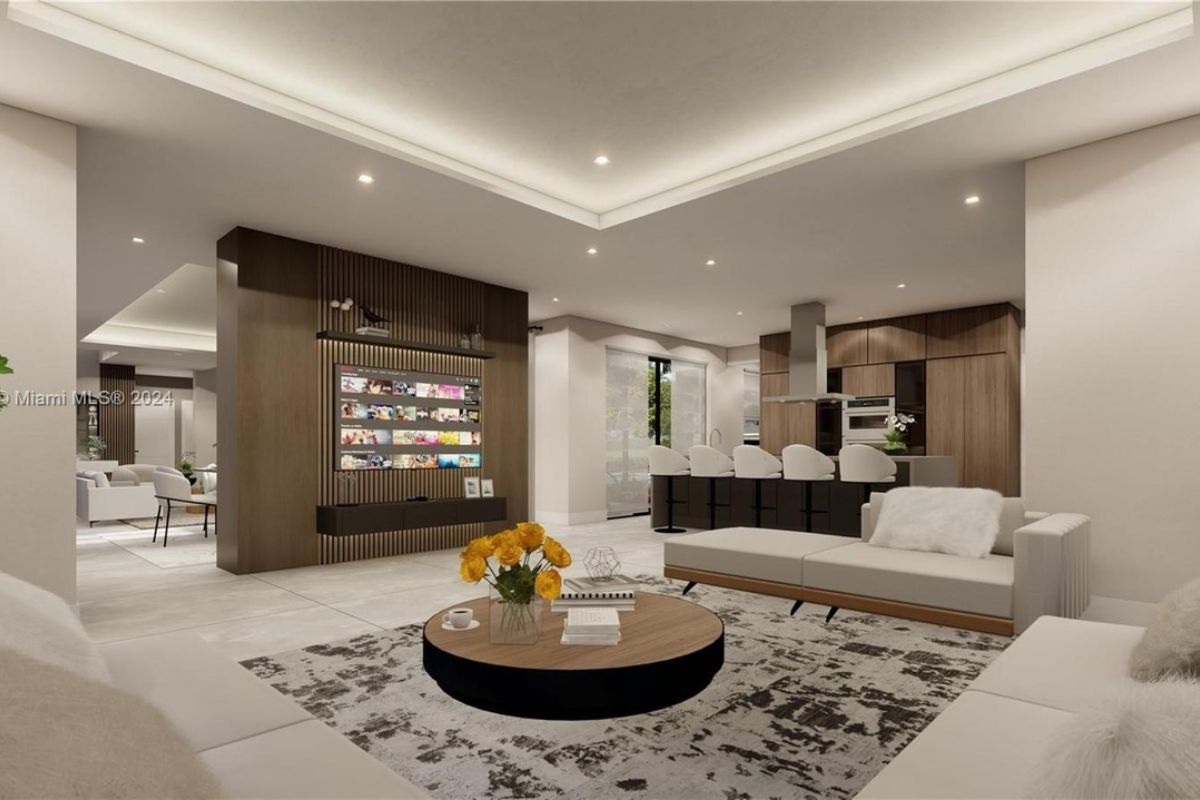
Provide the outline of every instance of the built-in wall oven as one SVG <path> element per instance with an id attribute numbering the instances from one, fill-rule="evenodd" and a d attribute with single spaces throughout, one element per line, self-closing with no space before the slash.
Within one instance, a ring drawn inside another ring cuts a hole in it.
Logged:
<path id="1" fill-rule="evenodd" d="M 843 401 L 842 416 L 842 445 L 857 444 L 880 446 L 885 442 L 888 429 L 888 418 L 895 414 L 895 399 L 891 397 L 877 397 L 873 398 L 859 398 Z"/>

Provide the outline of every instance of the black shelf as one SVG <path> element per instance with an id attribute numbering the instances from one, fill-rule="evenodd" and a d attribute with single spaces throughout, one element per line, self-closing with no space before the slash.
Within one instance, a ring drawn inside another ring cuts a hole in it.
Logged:
<path id="1" fill-rule="evenodd" d="M 483 522 L 504 521 L 507 517 L 506 499 L 501 497 L 487 498 L 457 498 L 420 501 L 327 505 L 317 506 L 317 532 L 324 535 L 341 536 Z"/>
<path id="2" fill-rule="evenodd" d="M 485 359 L 492 359 L 496 357 L 496 353 L 489 351 L 402 340 L 370 335 L 325 330 L 317 332 L 317 339 L 340 341 L 446 354 L 464 356 Z"/>

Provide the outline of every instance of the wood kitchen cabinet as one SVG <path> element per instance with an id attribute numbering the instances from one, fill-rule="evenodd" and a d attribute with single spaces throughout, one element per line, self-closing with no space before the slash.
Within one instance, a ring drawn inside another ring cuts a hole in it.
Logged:
<path id="1" fill-rule="evenodd" d="M 827 327 L 826 335 L 827 367 L 832 368 L 868 364 L 868 327 L 864 324 Z"/>
<path id="2" fill-rule="evenodd" d="M 790 333 L 786 332 L 776 334 L 764 335 L 760 337 L 760 370 L 763 374 L 788 371 L 791 339 Z"/>
<path id="3" fill-rule="evenodd" d="M 868 363 L 875 364 L 922 360 L 926 358 L 926 315 L 913 315 L 876 321 L 871 323 L 867 330 L 868 350 Z"/>
<path id="4" fill-rule="evenodd" d="M 778 403 L 762 402 L 760 408 L 760 446 L 769 452 L 778 455 L 786 445 L 798 443 L 816 446 L 816 409 L 814 403 Z M 788 373 L 765 373 L 760 375 L 760 398 L 787 395 L 789 378 Z"/>
<path id="5" fill-rule="evenodd" d="M 1019 326 L 1016 310 L 1011 304 L 999 304 L 926 314 L 926 358 L 939 358 L 1019 351 Z"/>
<path id="6" fill-rule="evenodd" d="M 842 369 L 842 391 L 857 397 L 886 397 L 895 395 L 895 369 L 894 364 L 884 364 L 846 367 Z"/>
<path id="7" fill-rule="evenodd" d="M 955 458 L 962 486 L 990 488 L 1009 496 L 1019 496 L 1019 430 L 1015 407 L 1016 385 L 1015 354 L 997 353 L 993 354 L 929 360 L 926 365 L 927 451 L 930 455 L 947 455 Z"/>

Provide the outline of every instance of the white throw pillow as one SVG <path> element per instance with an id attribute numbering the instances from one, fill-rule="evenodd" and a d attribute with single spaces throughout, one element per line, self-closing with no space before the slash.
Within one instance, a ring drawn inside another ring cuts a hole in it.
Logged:
<path id="1" fill-rule="evenodd" d="M 916 551 L 938 552 L 981 559 L 990 553 L 999 534 L 1001 510 L 1003 499 L 999 493 L 984 489 L 929 487 L 900 487 L 888 491 L 884 496 L 882 509 L 869 544 L 873 546 Z"/>
<path id="2" fill-rule="evenodd" d="M 44 589 L 0 571 L 0 647 L 8 648 L 31 658 L 63 667 L 85 677 L 105 683 L 112 683 L 104 660 L 72 610 L 62 598 Z"/>
<path id="3" fill-rule="evenodd" d="M 1033 774 L 1028 796 L 1038 798 L 1104 800 L 1169 800 L 1200 797 L 1200 683 L 1176 680 L 1150 684 L 1128 681 L 1117 686 L 1094 706 L 1073 716 L 1052 738 Z"/>
<path id="4" fill-rule="evenodd" d="M 1131 655 L 1131 675 L 1138 681 L 1153 681 L 1172 676 L 1200 678 L 1200 578 L 1172 592 L 1158 604 L 1148 627 Z"/>
<path id="5" fill-rule="evenodd" d="M 97 488 L 107 488 L 110 486 L 110 482 L 107 476 L 104 472 L 97 471 L 88 473 L 88 475 L 94 482 Z"/>

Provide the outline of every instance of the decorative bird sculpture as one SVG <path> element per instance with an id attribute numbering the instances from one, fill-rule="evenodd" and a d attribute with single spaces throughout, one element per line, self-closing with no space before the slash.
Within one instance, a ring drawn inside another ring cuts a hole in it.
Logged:
<path id="1" fill-rule="evenodd" d="M 365 319 L 373 326 L 380 326 L 390 321 L 390 320 L 368 307 L 360 304 L 360 308 Z"/>

